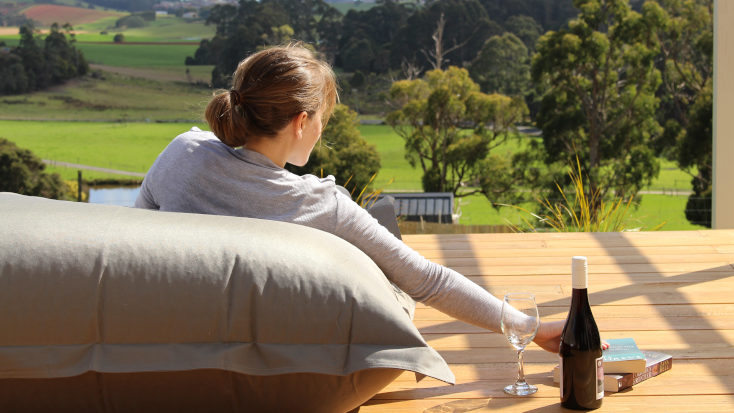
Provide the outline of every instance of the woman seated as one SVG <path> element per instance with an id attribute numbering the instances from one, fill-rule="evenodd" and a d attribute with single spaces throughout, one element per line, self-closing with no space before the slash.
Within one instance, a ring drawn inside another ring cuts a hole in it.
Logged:
<path id="1" fill-rule="evenodd" d="M 316 58 L 312 52 L 298 44 L 261 50 L 242 61 L 234 74 L 232 89 L 215 95 L 206 108 L 205 117 L 212 132 L 205 132 L 195 128 L 176 137 L 160 155 L 147 174 L 136 202 L 135 207 L 166 211 L 235 216 L 288 222 L 307 226 L 331 233 L 351 243 L 370 257 L 391 281 L 414 299 L 458 319 L 495 332 L 501 332 L 500 321 L 502 301 L 457 272 L 427 260 L 395 237 L 349 197 L 338 190 L 333 175 L 322 179 L 312 175 L 297 176 L 284 169 L 286 163 L 302 167 L 306 163 L 338 99 L 336 78 L 328 64 Z M 557 354 L 564 321 L 541 323 L 534 342 L 546 350 Z"/>

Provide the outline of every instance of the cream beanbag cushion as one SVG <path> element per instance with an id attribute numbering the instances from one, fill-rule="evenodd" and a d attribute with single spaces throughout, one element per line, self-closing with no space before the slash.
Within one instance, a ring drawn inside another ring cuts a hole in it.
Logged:
<path id="1" fill-rule="evenodd" d="M 58 201 L 5 193 L 0 194 L 0 404 L 10 411 L 138 412 L 349 411 L 370 398 L 406 369 L 453 384 L 455 378 L 442 358 L 422 340 L 394 289 L 377 266 L 363 252 L 334 235 L 295 224 L 232 217 L 171 213 Z"/>

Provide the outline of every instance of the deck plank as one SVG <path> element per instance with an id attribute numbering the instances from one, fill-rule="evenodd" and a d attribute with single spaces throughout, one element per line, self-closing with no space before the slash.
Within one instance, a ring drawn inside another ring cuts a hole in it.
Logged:
<path id="1" fill-rule="evenodd" d="M 667 412 L 734 411 L 734 234 L 734 230 L 691 231 L 593 234 L 584 233 L 413 235 L 403 237 L 405 242 L 426 258 L 456 270 L 500 299 L 506 292 L 531 292 L 535 294 L 541 317 L 545 320 L 565 320 L 570 302 L 570 257 L 581 254 L 589 257 L 590 303 L 603 338 L 633 337 L 641 349 L 665 352 L 674 356 L 673 370 L 619 393 L 607 393 L 601 412 L 657 410 Z M 547 352 L 532 344 L 526 349 L 525 368 L 528 381 L 539 387 L 539 392 L 531 397 L 512 397 L 503 393 L 502 388 L 514 380 L 517 372 L 516 355 L 504 336 L 461 322 L 422 304 L 417 304 L 414 323 L 425 339 L 449 364 L 457 379 L 455 387 L 430 378 L 416 382 L 414 373 L 406 372 L 361 408 L 359 412 L 554 412 L 566 411 L 559 406 L 558 388 L 552 381 L 552 369 L 557 363 L 557 355 Z"/>

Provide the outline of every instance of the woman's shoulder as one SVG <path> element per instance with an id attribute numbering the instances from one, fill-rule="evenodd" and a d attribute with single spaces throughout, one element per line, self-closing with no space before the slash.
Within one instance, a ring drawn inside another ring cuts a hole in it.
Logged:
<path id="1" fill-rule="evenodd" d="M 327 177 L 321 178 L 311 174 L 298 175 L 291 173 L 287 173 L 287 179 L 300 187 L 313 196 L 334 198 L 337 191 L 336 178 L 330 174 Z"/>
<path id="2" fill-rule="evenodd" d="M 180 134 L 174 138 L 169 146 L 175 145 L 176 146 L 188 146 L 192 145 L 197 146 L 206 143 L 222 143 L 212 132 L 204 131 L 194 125 L 192 128 L 187 131 Z"/>

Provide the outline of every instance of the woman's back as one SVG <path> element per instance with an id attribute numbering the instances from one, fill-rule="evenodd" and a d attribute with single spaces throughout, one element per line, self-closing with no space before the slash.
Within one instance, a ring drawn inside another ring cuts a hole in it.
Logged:
<path id="1" fill-rule="evenodd" d="M 265 156 L 253 151 L 229 148 L 212 134 L 195 127 L 176 137 L 158 158 L 148 173 L 135 206 L 139 208 L 176 212 L 237 216 L 295 223 L 334 233 L 337 208 L 336 188 L 333 177 L 319 179 L 312 175 L 298 176 L 276 165 Z"/>

